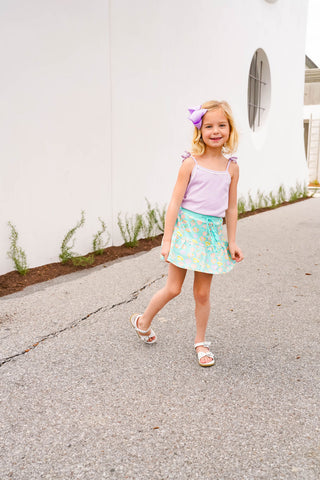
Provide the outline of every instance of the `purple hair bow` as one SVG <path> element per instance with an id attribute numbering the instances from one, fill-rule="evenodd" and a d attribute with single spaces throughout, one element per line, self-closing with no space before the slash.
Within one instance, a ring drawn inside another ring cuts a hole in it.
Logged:
<path id="1" fill-rule="evenodd" d="M 202 122 L 202 118 L 205 114 L 207 111 L 207 109 L 203 109 L 202 110 L 201 106 L 202 105 L 191 108 L 188 109 L 188 110 L 190 114 L 188 118 L 194 125 L 196 127 L 199 129 L 201 128 Z"/>

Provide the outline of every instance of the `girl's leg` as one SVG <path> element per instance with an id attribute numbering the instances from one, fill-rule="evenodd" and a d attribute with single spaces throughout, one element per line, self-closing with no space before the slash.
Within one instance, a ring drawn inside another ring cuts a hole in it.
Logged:
<path id="1" fill-rule="evenodd" d="M 182 286 L 186 275 L 187 270 L 178 267 L 170 263 L 169 265 L 168 276 L 167 280 L 166 285 L 153 296 L 148 305 L 144 313 L 138 320 L 137 324 L 138 328 L 143 330 L 147 330 L 150 326 L 153 319 L 158 312 L 172 299 L 178 295 L 181 291 Z M 152 341 L 154 337 L 151 337 L 148 341 Z"/>
<path id="2" fill-rule="evenodd" d="M 199 343 L 205 341 L 205 335 L 209 317 L 210 311 L 210 291 L 212 279 L 212 274 L 205 273 L 201 272 L 194 272 L 194 286 L 193 288 L 194 292 L 195 306 L 196 328 L 196 332 L 195 343 Z M 204 352 L 209 350 L 205 347 L 201 346 L 196 348 L 197 353 L 202 351 Z M 206 363 L 212 360 L 208 357 L 203 357 L 200 361 L 202 363 Z"/>

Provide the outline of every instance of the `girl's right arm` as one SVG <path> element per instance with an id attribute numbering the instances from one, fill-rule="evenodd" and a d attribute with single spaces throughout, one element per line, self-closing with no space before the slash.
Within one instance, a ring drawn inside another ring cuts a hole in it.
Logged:
<path id="1" fill-rule="evenodd" d="M 162 254 L 166 262 L 168 257 L 170 249 L 171 244 L 171 240 L 175 224 L 181 204 L 183 199 L 190 179 L 191 173 L 195 164 L 193 159 L 190 157 L 183 161 L 183 163 L 179 171 L 178 176 L 166 214 L 164 234 L 163 237 L 161 253 Z"/>

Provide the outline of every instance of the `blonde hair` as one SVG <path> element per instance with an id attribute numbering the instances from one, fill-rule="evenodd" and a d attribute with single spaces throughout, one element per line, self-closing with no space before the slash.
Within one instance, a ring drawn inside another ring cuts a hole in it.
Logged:
<path id="1" fill-rule="evenodd" d="M 217 109 L 222 109 L 228 121 L 230 129 L 230 133 L 228 141 L 225 144 L 223 148 L 223 152 L 229 154 L 233 153 L 237 149 L 238 143 L 238 133 L 236 129 L 231 108 L 229 104 L 225 101 L 216 101 L 212 100 L 202 104 L 200 108 L 206 109 L 210 111 Z M 205 152 L 206 146 L 202 139 L 201 130 L 194 126 L 194 133 L 192 143 L 192 153 L 200 156 Z"/>

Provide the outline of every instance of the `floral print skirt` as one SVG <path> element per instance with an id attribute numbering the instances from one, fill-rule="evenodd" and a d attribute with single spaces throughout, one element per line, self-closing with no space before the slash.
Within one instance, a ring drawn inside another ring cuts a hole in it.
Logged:
<path id="1" fill-rule="evenodd" d="M 169 262 L 181 268 L 196 271 L 213 274 L 220 274 L 229 272 L 233 267 L 236 262 L 232 259 L 228 248 L 228 244 L 223 237 L 222 227 L 223 219 L 218 217 L 200 214 L 181 208 L 178 215 L 172 236 L 170 252 L 168 258 Z"/>

